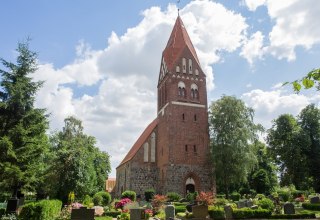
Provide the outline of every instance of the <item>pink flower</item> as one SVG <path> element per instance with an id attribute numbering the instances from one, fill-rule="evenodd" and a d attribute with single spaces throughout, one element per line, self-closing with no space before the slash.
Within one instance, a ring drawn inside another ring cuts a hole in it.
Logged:
<path id="1" fill-rule="evenodd" d="M 76 209 L 80 209 L 79 208 L 84 206 L 80 203 L 76 202 L 71 204 L 72 208 Z"/>

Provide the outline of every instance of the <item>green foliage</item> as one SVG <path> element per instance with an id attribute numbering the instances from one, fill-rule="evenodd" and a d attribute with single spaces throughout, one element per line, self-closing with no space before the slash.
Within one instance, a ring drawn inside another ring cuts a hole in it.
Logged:
<path id="1" fill-rule="evenodd" d="M 120 212 L 122 211 L 108 211 L 104 213 L 105 216 L 109 216 L 115 218 L 122 213 Z"/>
<path id="2" fill-rule="evenodd" d="M 106 152 L 101 152 L 98 147 L 95 146 L 96 142 L 94 137 L 84 134 L 81 121 L 73 117 L 65 118 L 65 125 L 62 131 L 55 133 L 51 138 L 51 151 L 53 155 L 52 165 L 50 175 L 50 180 L 52 192 L 52 196 L 60 199 L 66 203 L 69 192 L 74 191 L 77 199 L 82 199 L 86 195 L 91 195 L 95 192 L 104 190 L 105 182 L 107 178 L 108 174 L 111 170 L 109 156 Z"/>
<path id="3" fill-rule="evenodd" d="M 34 107 L 35 98 L 36 94 L 42 85 L 42 82 L 34 82 L 31 75 L 37 68 L 37 54 L 29 50 L 28 42 L 18 44 L 16 65 L 1 58 L 0 61 L 6 69 L 0 69 L 1 78 L 0 87 L 0 187 L 2 192 L 7 192 L 12 190 L 15 195 L 19 190 L 36 191 L 40 191 L 44 183 L 44 178 L 46 177 L 47 167 L 46 159 L 48 150 L 48 139 L 46 133 L 48 126 L 48 122 L 45 109 L 39 109 Z"/>
<path id="4" fill-rule="evenodd" d="M 257 139 L 257 131 L 262 130 L 262 126 L 254 124 L 253 120 L 254 112 L 252 108 L 247 107 L 243 101 L 230 96 L 224 96 L 220 99 L 211 103 L 209 110 L 209 116 L 210 132 L 212 147 L 211 149 L 218 189 L 222 190 L 226 193 L 228 199 L 230 187 L 235 184 L 247 182 L 247 176 L 253 169 L 257 163 L 257 160 L 254 147 L 251 143 L 254 143 Z"/>
<path id="5" fill-rule="evenodd" d="M 320 69 L 315 69 L 313 70 L 312 70 L 305 76 L 301 79 L 300 80 L 296 80 L 290 83 L 293 87 L 293 90 L 296 92 L 300 92 L 300 91 L 302 88 L 303 85 L 304 89 L 309 89 L 315 87 L 319 90 L 320 90 Z M 290 84 L 287 82 L 282 85 Z"/>
<path id="6" fill-rule="evenodd" d="M 271 215 L 271 211 L 264 209 L 257 209 L 244 208 L 240 209 L 234 209 L 233 212 L 233 218 L 236 219 L 242 219 L 259 218 L 269 218 Z"/>
<path id="7" fill-rule="evenodd" d="M 90 207 L 93 202 L 91 197 L 89 195 L 85 195 L 84 200 L 83 198 L 82 204 L 87 207 Z"/>
<path id="8" fill-rule="evenodd" d="M 269 217 L 271 219 L 316 219 L 316 217 L 314 213 L 307 213 L 305 214 L 275 214 Z"/>
<path id="9" fill-rule="evenodd" d="M 103 197 L 99 194 L 96 194 L 94 195 L 92 200 L 95 206 L 102 206 L 103 201 Z"/>
<path id="10" fill-rule="evenodd" d="M 147 189 L 144 194 L 145 194 L 145 200 L 148 202 L 150 202 L 155 194 L 155 190 L 153 189 Z"/>
<path id="11" fill-rule="evenodd" d="M 236 192 L 232 192 L 230 196 L 230 199 L 234 201 L 239 201 L 241 196 L 240 193 Z"/>
<path id="12" fill-rule="evenodd" d="M 6 211 L 6 208 L 0 208 L 0 216 L 4 215 Z"/>
<path id="13" fill-rule="evenodd" d="M 314 204 L 308 203 L 302 203 L 302 207 L 305 209 L 309 210 L 320 211 L 320 203 L 312 203 Z"/>
<path id="14" fill-rule="evenodd" d="M 224 198 L 216 198 L 215 201 L 215 205 L 219 207 L 224 207 L 228 202 L 228 200 Z"/>
<path id="15" fill-rule="evenodd" d="M 40 200 L 42 201 L 29 203 L 23 206 L 20 213 L 19 218 L 19 219 L 24 220 L 35 220 L 39 219 L 44 220 L 50 220 L 54 219 L 59 216 L 62 205 L 62 202 L 58 200 Z"/>
<path id="16" fill-rule="evenodd" d="M 195 193 L 189 193 L 186 195 L 186 199 L 190 202 L 191 202 L 191 203 L 195 201 L 197 196 L 198 196 L 198 192 L 193 192 Z"/>
<path id="17" fill-rule="evenodd" d="M 17 220 L 18 219 L 16 215 L 17 214 L 11 213 L 13 214 L 6 214 L 1 216 L 0 220 Z"/>
<path id="18" fill-rule="evenodd" d="M 97 193 L 94 195 L 99 195 L 103 198 L 102 205 L 103 206 L 108 206 L 111 202 L 111 196 L 108 192 L 102 191 Z"/>
<path id="19" fill-rule="evenodd" d="M 179 201 L 181 199 L 181 195 L 175 192 L 168 192 L 166 195 L 168 199 L 168 201 L 175 202 Z"/>
<path id="20" fill-rule="evenodd" d="M 181 212 L 185 212 L 186 210 L 186 206 L 175 206 L 175 212 L 177 213 Z"/>
<path id="21" fill-rule="evenodd" d="M 269 211 L 273 212 L 273 211 L 275 207 L 275 206 L 273 202 L 273 201 L 267 198 L 262 198 L 264 199 L 258 200 L 257 205 L 258 205 L 263 209 L 269 210 Z"/>
<path id="22" fill-rule="evenodd" d="M 132 191 L 126 190 L 128 191 L 124 191 L 121 195 L 121 198 L 128 198 L 132 201 L 136 201 L 136 193 L 133 191 Z"/>
<path id="23" fill-rule="evenodd" d="M 215 208 L 209 208 L 208 212 L 211 219 L 219 220 L 221 219 L 225 219 L 225 213 L 223 208 L 219 208 L 213 207 Z"/>
<path id="24" fill-rule="evenodd" d="M 271 129 L 269 129 L 268 134 L 267 141 L 270 147 L 269 146 L 270 153 L 277 164 L 281 173 L 281 185 L 288 185 L 293 184 L 299 188 L 306 188 L 305 180 L 307 179 L 308 173 L 308 161 L 307 157 L 305 153 L 307 150 L 306 146 L 310 145 L 310 140 L 306 134 L 299 125 L 297 120 L 291 115 L 287 114 L 280 115 L 274 122 Z"/>

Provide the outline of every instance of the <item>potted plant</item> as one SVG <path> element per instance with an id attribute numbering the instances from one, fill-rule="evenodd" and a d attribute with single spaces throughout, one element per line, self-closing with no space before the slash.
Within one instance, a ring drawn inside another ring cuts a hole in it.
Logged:
<path id="1" fill-rule="evenodd" d="M 196 197 L 196 201 L 198 205 L 192 206 L 192 212 L 195 218 L 206 218 L 206 217 L 208 214 L 208 206 L 213 204 L 214 203 L 214 199 L 213 194 L 212 192 L 200 192 L 198 196 Z"/>

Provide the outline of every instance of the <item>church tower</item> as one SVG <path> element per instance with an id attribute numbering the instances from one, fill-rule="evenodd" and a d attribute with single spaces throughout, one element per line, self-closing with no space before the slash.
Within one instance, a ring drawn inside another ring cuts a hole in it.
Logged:
<path id="1" fill-rule="evenodd" d="M 207 104 L 206 77 L 201 68 L 200 63 L 195 50 L 180 16 L 178 16 L 170 37 L 162 55 L 158 84 L 158 137 L 157 149 L 159 174 L 159 182 L 163 192 L 177 192 L 184 195 L 188 192 L 212 190 L 212 186 L 210 164 L 208 119 Z"/>
<path id="2" fill-rule="evenodd" d="M 212 166 L 210 162 L 209 135 L 207 105 L 206 76 L 201 68 L 200 63 L 195 50 L 180 16 L 178 16 L 167 44 L 162 54 L 158 82 L 158 100 L 157 117 L 145 129 L 117 168 L 117 176 L 115 190 L 116 196 L 120 196 L 123 191 L 128 190 L 132 190 L 142 197 L 147 189 L 155 189 L 157 193 L 165 194 L 168 192 L 176 192 L 184 196 L 189 192 L 202 191 L 210 191 L 215 190 L 212 175 Z"/>

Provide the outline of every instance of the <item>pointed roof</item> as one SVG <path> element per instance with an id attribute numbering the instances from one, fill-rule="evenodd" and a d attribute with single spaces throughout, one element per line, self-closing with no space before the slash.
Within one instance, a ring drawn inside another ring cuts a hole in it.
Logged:
<path id="1" fill-rule="evenodd" d="M 186 47 L 188 48 L 196 61 L 199 65 L 200 67 L 200 63 L 199 61 L 194 47 L 192 43 L 184 25 L 179 15 L 178 16 L 174 26 L 167 44 L 165 49 L 163 52 L 163 56 L 167 65 L 169 70 L 171 70 L 173 66 L 173 65 L 180 56 L 179 56 Z"/>
<path id="2" fill-rule="evenodd" d="M 142 145 L 146 142 L 148 138 L 154 130 L 156 127 L 158 123 L 158 119 L 156 118 L 155 120 L 151 122 L 143 132 L 136 142 L 135 143 L 127 154 L 118 167 L 119 167 L 123 164 L 131 160 L 136 154 Z"/>

